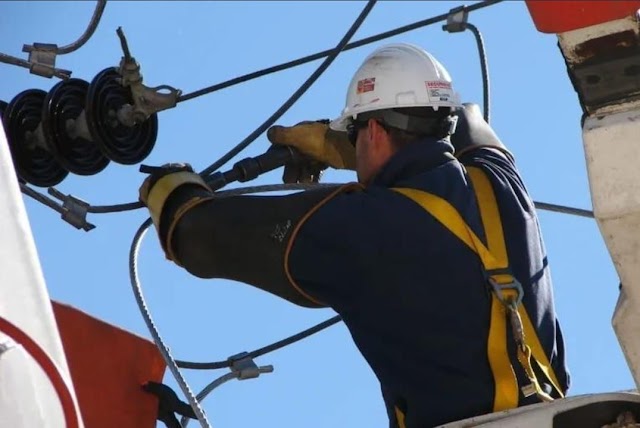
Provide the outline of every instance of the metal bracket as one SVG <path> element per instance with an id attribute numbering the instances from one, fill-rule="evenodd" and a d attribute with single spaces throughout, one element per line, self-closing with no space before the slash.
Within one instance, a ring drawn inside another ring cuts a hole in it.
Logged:
<path id="1" fill-rule="evenodd" d="M 468 12 L 467 7 L 463 5 L 464 6 L 457 7 L 450 10 L 447 19 L 447 24 L 443 25 L 442 28 L 445 31 L 452 33 L 461 32 L 465 31 L 467 27 L 468 17 Z"/>
<path id="2" fill-rule="evenodd" d="M 238 380 L 245 380 L 259 377 L 260 374 L 273 372 L 273 366 L 270 365 L 258 367 L 255 363 L 252 358 L 248 357 L 248 352 L 242 352 L 228 358 L 231 364 L 230 368 Z"/>
<path id="3" fill-rule="evenodd" d="M 215 389 L 225 383 L 233 379 L 242 380 L 257 378 L 260 374 L 273 372 L 273 365 L 262 366 L 258 367 L 247 352 L 242 352 L 227 358 L 231 371 L 221 376 L 206 386 L 196 397 L 197 400 L 202 401 Z M 183 417 L 180 422 L 182 427 L 186 428 L 189 422 L 188 417 Z"/>
<path id="4" fill-rule="evenodd" d="M 32 45 L 23 45 L 23 52 L 29 53 L 28 59 L 30 72 L 33 74 L 49 78 L 56 76 L 66 80 L 71 76 L 71 71 L 62 69 L 55 68 L 56 57 L 58 53 L 58 47 L 56 44 L 44 43 L 35 43 Z"/>
<path id="5" fill-rule="evenodd" d="M 89 231 L 95 228 L 95 225 L 87 222 L 86 218 L 90 204 L 72 195 L 65 195 L 53 187 L 48 188 L 48 193 L 63 203 L 62 207 L 61 218 L 68 223 L 78 229 L 82 229 L 86 231 Z"/>
<path id="6" fill-rule="evenodd" d="M 140 70 L 140 66 L 135 59 L 131 56 L 125 36 L 120 26 L 117 31 L 124 54 L 120 62 L 118 71 L 121 76 L 121 84 L 125 87 L 130 88 L 134 106 L 128 105 L 123 106 L 118 113 L 118 119 L 127 126 L 133 126 L 146 120 L 152 115 L 160 111 L 175 107 L 178 99 L 182 91 L 167 85 L 163 85 L 156 87 L 148 87 L 143 84 L 143 77 Z"/>

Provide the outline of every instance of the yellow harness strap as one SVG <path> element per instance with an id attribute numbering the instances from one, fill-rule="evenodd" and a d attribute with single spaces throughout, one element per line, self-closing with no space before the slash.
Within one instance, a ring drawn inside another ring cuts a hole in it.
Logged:
<path id="1" fill-rule="evenodd" d="M 481 241 L 454 207 L 445 200 L 427 192 L 409 188 L 396 188 L 392 189 L 410 198 L 429 213 L 479 256 L 492 289 L 491 316 L 487 347 L 488 357 L 495 383 L 494 412 L 517 407 L 519 399 L 518 384 L 507 349 L 507 319 L 509 319 L 517 345 L 519 360 L 531 384 L 522 387 L 523 396 L 529 396 L 536 393 L 545 402 L 553 399 L 541 389 L 531 362 L 533 360 L 552 385 L 559 396 L 564 397 L 558 381 L 540 342 L 535 329 L 522 303 L 522 287 L 510 271 L 500 215 L 494 193 L 488 178 L 479 168 L 470 167 L 468 171 L 474 186 L 481 217 L 487 240 L 487 246 Z"/>

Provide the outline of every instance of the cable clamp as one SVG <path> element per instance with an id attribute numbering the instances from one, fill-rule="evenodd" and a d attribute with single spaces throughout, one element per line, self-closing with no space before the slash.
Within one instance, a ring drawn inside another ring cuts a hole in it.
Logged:
<path id="1" fill-rule="evenodd" d="M 450 33 L 462 32 L 466 30 L 467 26 L 469 11 L 468 13 L 467 7 L 463 5 L 464 6 L 457 7 L 450 10 L 447 19 L 447 24 L 443 25 L 442 29 Z"/>
<path id="2" fill-rule="evenodd" d="M 259 377 L 260 374 L 273 372 L 273 365 L 262 366 L 258 367 L 246 351 L 227 358 L 229 359 L 231 371 L 236 375 L 237 380 L 245 380 Z"/>
<path id="3" fill-rule="evenodd" d="M 86 218 L 90 204 L 70 194 L 65 195 L 53 187 L 48 188 L 48 193 L 63 203 L 62 207 L 61 218 L 65 221 L 73 226 L 77 229 L 82 229 L 86 231 L 89 231 L 95 228 L 95 225 L 87 222 Z"/>
<path id="4" fill-rule="evenodd" d="M 32 45 L 23 45 L 22 51 L 29 54 L 28 60 L 30 73 L 44 77 L 50 78 L 55 76 L 65 80 L 69 78 L 72 72 L 68 70 L 60 69 L 55 68 L 56 57 L 58 53 L 58 47 L 56 44 L 44 43 L 37 43 L 37 42 Z"/>

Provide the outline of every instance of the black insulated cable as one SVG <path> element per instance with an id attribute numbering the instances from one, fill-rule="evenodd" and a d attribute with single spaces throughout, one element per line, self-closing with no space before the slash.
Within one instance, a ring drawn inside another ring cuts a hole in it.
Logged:
<path id="1" fill-rule="evenodd" d="M 478 28 L 474 25 L 470 23 L 466 23 L 466 28 L 470 30 L 474 34 L 476 41 L 480 59 L 482 76 L 483 92 L 483 108 L 484 118 L 487 123 L 490 123 L 490 84 L 488 68 L 487 57 L 483 38 Z"/>
<path id="2" fill-rule="evenodd" d="M 490 123 L 490 88 L 489 75 L 486 51 L 483 38 L 481 33 L 475 25 L 468 22 L 469 8 L 463 5 L 450 10 L 447 16 L 447 22 L 441 29 L 450 33 L 459 33 L 468 30 L 472 32 L 475 38 L 480 62 L 482 76 L 483 92 L 483 104 L 484 118 L 487 123 Z"/>
<path id="3" fill-rule="evenodd" d="M 96 30 L 104 11 L 106 6 L 107 0 L 98 0 L 98 3 L 92 17 L 90 22 L 85 31 L 78 40 L 68 45 L 57 48 L 56 52 L 61 55 L 70 53 L 75 51 L 81 47 L 89 40 Z"/>
<path id="4" fill-rule="evenodd" d="M 100 214 L 121 212 L 134 210 L 145 207 L 142 203 L 138 201 L 134 202 L 126 203 L 119 204 L 98 206 L 89 206 L 87 212 L 92 213 L 96 213 Z"/>
<path id="5" fill-rule="evenodd" d="M 196 98 L 200 96 L 208 94 L 242 83 L 270 74 L 281 71 L 301 65 L 326 57 L 332 54 L 335 49 L 327 49 L 301 58 L 250 73 L 189 93 L 183 95 L 178 98 L 178 103 Z M 449 14 L 447 13 L 428 18 L 423 20 L 352 42 L 344 46 L 343 52 L 363 46 L 388 38 L 447 20 Z M 503 0 L 487 0 L 473 4 L 465 9 L 469 12 L 479 10 L 502 2 Z"/>
<path id="6" fill-rule="evenodd" d="M 543 210 L 560 213 L 583 217 L 588 218 L 594 218 L 594 214 L 593 211 L 589 210 L 571 207 L 553 204 L 541 202 L 537 202 L 533 201 L 536 208 Z"/>
<path id="7" fill-rule="evenodd" d="M 277 350 L 304 339 L 329 327 L 341 321 L 341 316 L 334 316 L 310 328 L 261 348 L 255 350 L 248 353 L 245 357 L 253 359 Z M 224 360 L 213 362 L 196 362 L 176 360 L 176 364 L 179 368 L 202 370 L 206 370 L 226 368 L 231 366 L 231 360 Z"/>
<path id="8" fill-rule="evenodd" d="M 28 196 L 46 206 L 61 214 L 65 213 L 62 205 L 36 191 L 24 183 L 20 182 L 19 184 L 22 193 Z"/>

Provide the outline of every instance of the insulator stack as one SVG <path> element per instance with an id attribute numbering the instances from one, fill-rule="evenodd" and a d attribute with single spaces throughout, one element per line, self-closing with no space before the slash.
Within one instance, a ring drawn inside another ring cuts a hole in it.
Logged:
<path id="1" fill-rule="evenodd" d="M 107 68 L 98 73 L 90 83 L 81 79 L 73 78 L 59 82 L 48 92 L 38 89 L 28 89 L 15 96 L 8 104 L 0 102 L 0 110 L 16 171 L 21 179 L 35 186 L 44 187 L 55 186 L 64 180 L 69 173 L 85 176 L 94 175 L 106 168 L 110 161 L 126 165 L 138 164 L 151 153 L 156 141 L 158 129 L 158 121 L 156 113 L 141 119 L 133 114 L 131 90 L 122 86 L 117 68 Z"/>

